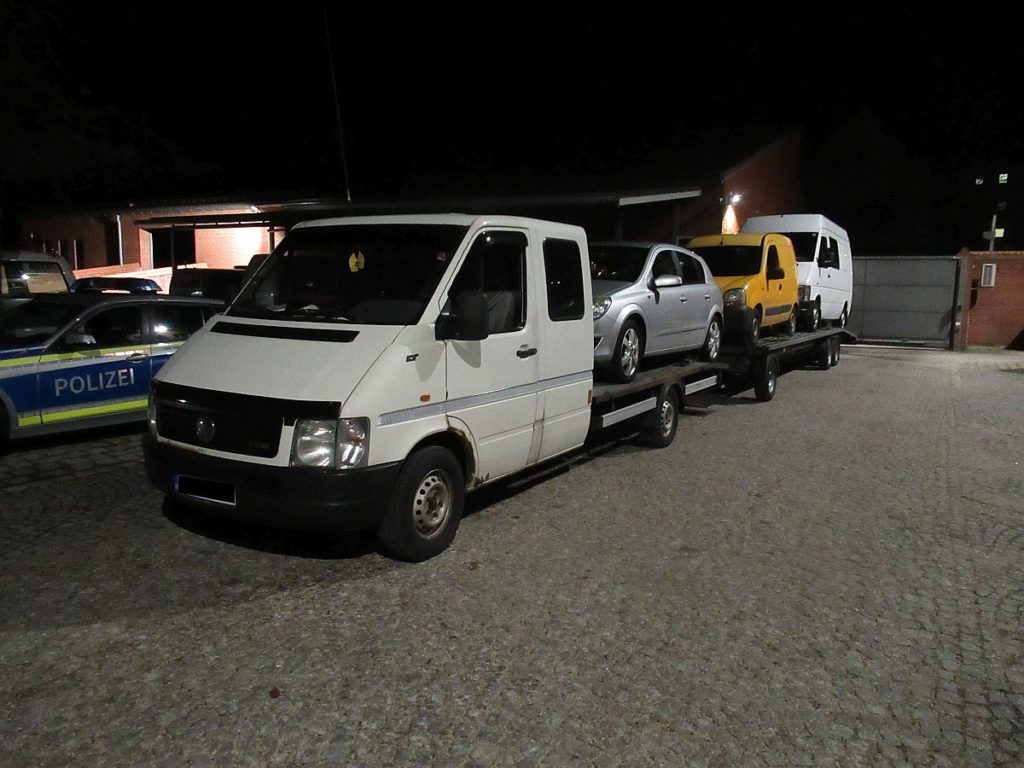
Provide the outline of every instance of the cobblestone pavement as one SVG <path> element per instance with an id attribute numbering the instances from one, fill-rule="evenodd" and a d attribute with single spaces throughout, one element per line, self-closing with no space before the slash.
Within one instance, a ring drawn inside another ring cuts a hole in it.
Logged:
<path id="1" fill-rule="evenodd" d="M 293 536 L 166 514 L 142 476 L 139 429 L 23 445 L 0 457 L 0 765 L 312 765 L 1021 766 L 1024 758 L 1024 355 L 847 348 L 834 371 L 789 370 L 774 401 L 758 404 L 749 393 L 692 399 L 674 445 L 657 452 L 623 442 L 597 446 L 528 478 L 475 495 L 452 550 L 423 565 L 399 564 L 377 554 L 371 539 Z"/>

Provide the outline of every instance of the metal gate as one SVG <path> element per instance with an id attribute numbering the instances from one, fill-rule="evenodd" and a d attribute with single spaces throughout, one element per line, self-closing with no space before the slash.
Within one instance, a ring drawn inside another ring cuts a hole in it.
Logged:
<path id="1" fill-rule="evenodd" d="M 850 330 L 864 340 L 925 344 L 953 348 L 954 336 L 959 326 L 959 258 L 955 256 L 873 256 L 853 258 L 854 286 L 853 307 L 848 324 Z"/>

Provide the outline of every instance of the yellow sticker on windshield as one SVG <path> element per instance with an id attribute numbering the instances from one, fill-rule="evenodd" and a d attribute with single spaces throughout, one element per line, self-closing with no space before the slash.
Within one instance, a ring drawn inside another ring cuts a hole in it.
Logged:
<path id="1" fill-rule="evenodd" d="M 365 258 L 361 251 L 356 252 L 351 254 L 348 263 L 350 271 L 354 273 L 362 270 L 365 266 Z"/>

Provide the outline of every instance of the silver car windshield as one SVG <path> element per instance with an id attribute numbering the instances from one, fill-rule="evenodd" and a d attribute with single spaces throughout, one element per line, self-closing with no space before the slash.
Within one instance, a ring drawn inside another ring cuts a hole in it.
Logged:
<path id="1" fill-rule="evenodd" d="M 601 280 L 626 283 L 635 283 L 640 277 L 645 265 L 649 249 L 641 246 L 605 246 L 599 245 L 589 247 L 592 280 Z"/>
<path id="2" fill-rule="evenodd" d="M 395 225 L 333 226 L 301 228 L 289 234 L 268 258 L 225 313 L 232 316 L 288 320 L 386 325 L 409 325 L 418 321 L 468 228 L 454 225 Z"/>

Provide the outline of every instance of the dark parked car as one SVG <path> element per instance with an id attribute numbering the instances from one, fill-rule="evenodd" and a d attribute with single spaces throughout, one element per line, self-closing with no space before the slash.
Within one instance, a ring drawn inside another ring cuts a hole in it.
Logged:
<path id="1" fill-rule="evenodd" d="M 195 268 L 186 267 L 173 269 L 169 289 L 170 295 L 185 296 L 197 296 L 219 299 L 229 303 L 240 290 L 246 277 L 246 271 L 242 269 Z"/>
<path id="2" fill-rule="evenodd" d="M 74 281 L 71 286 L 71 292 L 115 292 L 138 293 L 159 293 L 160 285 L 152 279 L 135 277 L 98 276 L 82 278 Z"/>
<path id="3" fill-rule="evenodd" d="M 183 342 L 224 306 L 217 300 L 137 294 L 133 295 L 87 292 L 34 296 L 0 315 L 0 442 L 12 438 L 145 419 L 150 379 Z"/>

